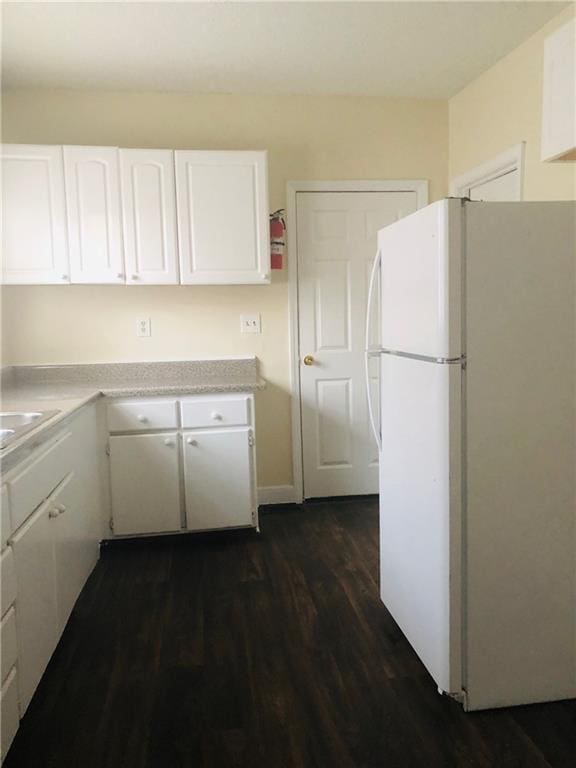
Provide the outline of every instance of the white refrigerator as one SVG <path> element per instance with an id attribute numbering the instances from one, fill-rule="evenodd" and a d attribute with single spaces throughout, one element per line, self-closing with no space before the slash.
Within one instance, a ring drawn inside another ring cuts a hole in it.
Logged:
<path id="1" fill-rule="evenodd" d="M 368 402 L 380 455 L 380 588 L 383 601 L 439 688 L 471 710 L 576 697 L 576 543 L 575 312 L 576 202 L 487 203 L 446 198 L 381 230 L 369 291 L 367 341 L 375 338 L 370 318 L 378 317 L 379 342 L 367 348 L 367 367 L 379 365 L 379 402 Z"/>

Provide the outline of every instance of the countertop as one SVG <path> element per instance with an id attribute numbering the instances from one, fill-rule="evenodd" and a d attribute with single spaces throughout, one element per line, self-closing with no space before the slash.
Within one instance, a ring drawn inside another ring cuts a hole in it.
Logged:
<path id="1" fill-rule="evenodd" d="M 50 438 L 63 422 L 84 406 L 104 396 L 109 398 L 207 394 L 214 393 L 255 392 L 265 387 L 265 382 L 258 374 L 256 357 L 204 360 L 47 366 L 16 366 L 2 370 L 2 400 L 1 407 L 3 411 L 59 411 L 54 416 L 8 445 L 0 453 L 3 471 L 7 471 L 41 443 Z"/>

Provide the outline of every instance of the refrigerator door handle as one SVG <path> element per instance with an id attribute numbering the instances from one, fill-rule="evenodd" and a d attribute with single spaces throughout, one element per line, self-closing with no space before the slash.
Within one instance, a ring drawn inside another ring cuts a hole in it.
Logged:
<path id="1" fill-rule="evenodd" d="M 366 392 L 369 416 L 371 426 L 379 451 L 382 447 L 380 430 L 375 421 L 373 407 L 370 393 L 369 360 L 371 356 L 379 353 L 379 350 L 371 350 L 369 345 L 371 329 L 371 311 L 377 272 L 381 264 L 381 250 L 378 248 L 374 261 L 371 272 L 368 291 L 368 296 L 366 314 L 365 337 L 365 380 Z"/>

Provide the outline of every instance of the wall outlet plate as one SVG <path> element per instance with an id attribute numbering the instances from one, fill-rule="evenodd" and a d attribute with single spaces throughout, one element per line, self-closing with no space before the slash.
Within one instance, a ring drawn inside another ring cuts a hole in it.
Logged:
<path id="1" fill-rule="evenodd" d="M 242 314 L 240 317 L 240 333 L 261 333 L 261 314 Z"/>
<path id="2" fill-rule="evenodd" d="M 138 318 L 136 321 L 136 337 L 151 337 L 151 318 Z"/>

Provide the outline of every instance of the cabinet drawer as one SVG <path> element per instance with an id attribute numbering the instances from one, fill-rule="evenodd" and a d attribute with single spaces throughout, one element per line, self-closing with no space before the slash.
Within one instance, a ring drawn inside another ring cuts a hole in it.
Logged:
<path id="1" fill-rule="evenodd" d="M 172 429 L 178 427 L 176 400 L 170 401 L 146 401 L 115 403 L 108 405 L 108 424 L 110 432 L 139 431 L 146 431 L 158 429 Z"/>
<path id="2" fill-rule="evenodd" d="M 1 596 L 0 615 L 4 616 L 8 609 L 16 599 L 17 589 L 16 576 L 13 552 L 12 548 L 8 547 L 2 554 L 0 558 L 1 586 Z"/>
<path id="3" fill-rule="evenodd" d="M 7 679 L 0 692 L 1 730 L 1 752 L 0 759 L 3 759 L 8 751 L 18 729 L 19 725 L 18 690 L 18 681 L 16 668 L 14 668 Z"/>
<path id="4" fill-rule="evenodd" d="M 53 444 L 12 480 L 8 484 L 9 489 L 11 522 L 13 532 L 19 527 L 64 478 L 72 468 L 73 456 L 71 433 L 67 434 Z"/>
<path id="5" fill-rule="evenodd" d="M 239 397 L 232 399 L 195 400 L 181 401 L 182 417 L 182 426 L 186 428 L 230 426 L 239 426 L 249 424 L 249 397 Z"/>
<path id="6" fill-rule="evenodd" d="M 0 646 L 2 651 L 1 656 L 1 679 L 3 683 L 12 667 L 16 663 L 17 657 L 17 645 L 15 609 L 11 607 L 0 623 Z"/>

